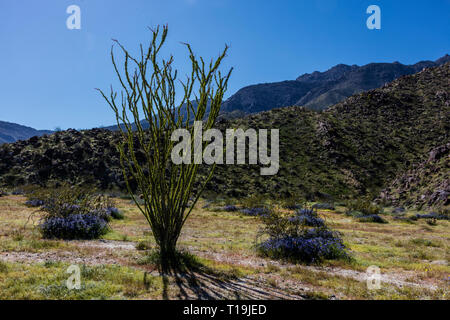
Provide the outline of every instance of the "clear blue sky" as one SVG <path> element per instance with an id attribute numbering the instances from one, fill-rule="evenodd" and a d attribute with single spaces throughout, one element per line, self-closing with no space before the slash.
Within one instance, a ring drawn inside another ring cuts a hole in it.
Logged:
<path id="1" fill-rule="evenodd" d="M 323 71 L 339 63 L 362 65 L 371 62 L 399 62 L 409 64 L 422 60 L 434 60 L 450 52 L 450 0 L 278 0 L 38 0 L 1 0 L 0 5 L 0 120 L 19 123 L 40 129 L 69 128 L 86 128 L 114 124 L 113 114 L 94 88 L 98 87 L 107 89 L 115 80 L 109 54 L 113 37 L 132 49 L 151 36 L 145 27 L 169 23 L 169 34 L 166 52 L 174 53 L 177 67 L 183 75 L 188 72 L 185 48 L 179 42 L 190 42 L 197 54 L 209 58 L 217 55 L 226 42 L 231 45 L 225 66 L 235 66 L 227 97 L 245 85 L 292 79 L 306 72 Z M 372 4 L 380 5 L 382 21 L 382 30 L 368 30 L 366 26 L 366 8 Z M 81 30 L 67 30 L 66 25 L 66 9 L 71 3 L 81 7 Z"/>

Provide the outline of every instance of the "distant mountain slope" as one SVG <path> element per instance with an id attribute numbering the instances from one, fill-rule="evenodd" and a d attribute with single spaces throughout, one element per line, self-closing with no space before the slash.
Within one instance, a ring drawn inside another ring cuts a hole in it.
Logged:
<path id="1" fill-rule="evenodd" d="M 183 104 L 180 111 L 181 116 L 185 119 L 186 119 L 188 113 L 187 112 L 187 104 Z M 114 125 L 101 127 L 100 129 L 103 129 L 115 131 L 119 129 L 118 128 L 117 124 Z M 148 129 L 149 127 L 149 122 L 146 120 L 142 120 L 141 119 L 140 124 L 143 129 Z M 210 111 L 210 102 L 208 101 L 206 109 L 206 113 L 204 118 L 206 119 Z M 190 112 L 190 122 L 192 123 L 194 120 L 193 114 L 194 113 Z M 133 131 L 137 129 L 135 121 L 131 125 Z M 198 106 L 196 101 L 192 101 L 192 105 L 194 109 Z M 125 124 L 121 124 L 121 129 L 126 130 Z"/>
<path id="2" fill-rule="evenodd" d="M 402 76 L 413 74 L 420 71 L 424 68 L 438 66 L 450 61 L 450 56 L 446 55 L 434 62 L 430 61 L 424 61 L 411 65 L 404 65 L 398 62 L 390 63 L 373 63 L 362 66 L 340 64 L 324 72 L 317 72 L 302 75 L 295 80 L 271 83 L 267 83 L 248 86 L 243 88 L 224 102 L 221 110 L 224 115 L 228 114 L 235 117 L 285 106 L 303 106 L 313 110 L 322 110 L 341 101 L 354 94 L 377 88 Z"/>
<path id="3" fill-rule="evenodd" d="M 5 143 L 9 143 L 14 142 L 20 140 L 26 140 L 34 136 L 40 136 L 44 134 L 49 134 L 53 131 L 45 130 L 38 130 L 25 126 L 13 123 L 8 122 L 0 121 L 0 144 Z"/>
<path id="4" fill-rule="evenodd" d="M 301 107 L 291 107 L 279 108 L 230 121 L 224 120 L 216 124 L 219 129 L 233 128 L 280 129 L 280 170 L 276 176 L 261 176 L 259 165 L 218 165 L 212 180 L 207 188 L 208 193 L 228 197 L 244 197 L 256 194 L 271 198 L 305 195 L 331 194 L 340 197 L 363 195 L 375 197 L 392 182 L 394 178 L 408 169 L 411 164 L 420 162 L 434 148 L 449 143 L 450 123 L 450 62 L 442 66 L 428 69 L 409 76 L 404 76 L 381 88 L 355 95 L 321 113 Z M 43 184 L 53 181 L 69 181 L 73 183 L 92 183 L 104 188 L 125 188 L 118 154 L 115 147 L 122 137 L 118 132 L 95 129 L 82 131 L 69 130 L 42 137 L 0 146 L 0 185 L 15 185 L 27 183 Z M 138 161 L 144 158 L 143 154 L 137 154 Z M 197 178 L 204 179 L 203 173 Z"/>

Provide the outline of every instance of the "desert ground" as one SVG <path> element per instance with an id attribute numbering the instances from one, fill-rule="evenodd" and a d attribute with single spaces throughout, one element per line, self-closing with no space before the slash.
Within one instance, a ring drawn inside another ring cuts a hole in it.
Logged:
<path id="1" fill-rule="evenodd" d="M 200 201 L 189 218 L 179 241 L 179 248 L 192 254 L 195 266 L 178 273 L 161 275 L 149 256 L 149 252 L 156 247 L 146 220 L 134 203 L 124 197 L 115 199 L 118 207 L 125 216 L 124 220 L 114 220 L 110 222 L 111 231 L 99 240 L 79 241 L 43 240 L 37 228 L 41 212 L 25 205 L 26 197 L 19 195 L 8 195 L 0 198 L 0 299 L 450 299 L 450 269 L 448 263 L 450 256 L 450 221 L 440 220 L 435 223 L 430 223 L 423 219 L 415 221 L 394 219 L 393 214 L 384 214 L 383 218 L 390 223 L 384 224 L 360 222 L 344 214 L 345 208 L 338 206 L 333 210 L 318 210 L 320 214 L 332 228 L 341 232 L 346 246 L 350 249 L 352 259 L 348 261 L 334 260 L 312 265 L 287 263 L 258 256 L 254 248 L 261 224 L 257 217 L 246 216 L 238 212 L 226 212 Z M 69 290 L 65 284 L 68 278 L 67 267 L 75 263 L 81 268 L 81 288 Z M 378 266 L 381 271 L 381 288 L 368 290 L 366 269 L 370 266 Z M 408 211 L 405 215 L 417 213 Z"/>

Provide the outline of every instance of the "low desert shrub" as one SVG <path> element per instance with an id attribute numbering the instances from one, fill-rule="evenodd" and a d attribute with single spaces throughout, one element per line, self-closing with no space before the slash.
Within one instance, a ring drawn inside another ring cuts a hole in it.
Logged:
<path id="1" fill-rule="evenodd" d="M 27 194 L 28 200 L 26 204 L 33 207 L 41 207 L 46 216 L 51 217 L 65 217 L 76 214 L 86 214 L 97 215 L 106 220 L 115 219 L 123 219 L 123 216 L 115 206 L 113 199 L 108 196 L 96 193 L 95 189 L 64 185 L 57 188 L 53 188 L 45 189 L 41 188 L 33 190 Z"/>
<path id="2" fill-rule="evenodd" d="M 377 205 L 373 205 L 370 201 L 359 199 L 357 200 L 347 201 L 347 208 L 346 215 L 353 217 L 357 219 L 361 222 L 386 223 L 388 222 L 378 215 L 383 213 L 383 209 Z"/>
<path id="3" fill-rule="evenodd" d="M 226 205 L 222 208 L 220 208 L 224 211 L 229 212 L 233 212 L 238 211 L 238 208 L 234 205 Z"/>
<path id="4" fill-rule="evenodd" d="M 70 240 L 77 239 L 96 239 L 108 232 L 108 227 L 107 222 L 99 216 L 90 214 L 74 214 L 64 217 L 48 217 L 38 226 L 44 238 L 51 239 L 53 238 Z"/>
<path id="5" fill-rule="evenodd" d="M 324 259 L 339 259 L 347 256 L 344 245 L 341 239 L 334 237 L 329 239 L 318 237 L 314 238 L 296 237 L 284 237 L 286 238 L 270 239 L 264 242 L 259 245 L 259 250 L 267 256 L 276 259 L 286 259 L 294 261 L 300 261 L 308 263 L 314 263 L 322 261 Z"/>
<path id="6" fill-rule="evenodd" d="M 291 197 L 293 198 L 284 199 L 281 204 L 281 207 L 285 209 L 292 210 L 298 210 L 302 208 L 303 207 L 302 202 L 303 204 L 304 200 L 299 200 L 299 198 L 297 197 Z"/>
<path id="7" fill-rule="evenodd" d="M 25 203 L 30 206 L 40 206 L 45 213 L 46 216 L 59 217 L 65 217 L 74 214 L 86 214 L 92 211 L 90 204 L 91 200 L 94 195 L 94 191 L 90 189 L 74 186 L 65 185 L 53 188 L 28 188 L 26 194 L 28 201 Z"/>
<path id="8" fill-rule="evenodd" d="M 359 211 L 347 211 L 346 214 L 347 215 L 357 219 L 358 221 L 363 222 L 382 223 L 388 223 L 388 222 L 377 214 L 365 214 Z"/>
<path id="9" fill-rule="evenodd" d="M 401 215 L 405 213 L 406 209 L 402 207 L 397 207 L 393 209 L 392 212 L 392 213 L 397 215 Z"/>
<path id="10" fill-rule="evenodd" d="M 297 215 L 306 215 L 313 216 L 317 217 L 318 215 L 317 216 L 317 211 L 313 210 L 315 209 L 309 208 L 303 208 L 297 211 Z"/>
<path id="11" fill-rule="evenodd" d="M 23 195 L 24 193 L 23 189 L 22 189 L 18 188 L 20 189 L 15 189 L 10 193 L 13 195 Z"/>
<path id="12" fill-rule="evenodd" d="M 276 259 L 284 259 L 295 262 L 317 263 L 325 259 L 344 259 L 351 258 L 343 242 L 339 233 L 333 231 L 326 225 L 324 220 L 317 216 L 313 210 L 309 209 L 304 209 L 297 212 L 295 216 L 285 216 L 279 213 L 274 212 L 262 217 L 264 223 L 264 227 L 260 232 L 260 236 L 267 236 L 267 240 L 261 242 L 256 245 L 257 250 L 261 255 Z"/>
<path id="13" fill-rule="evenodd" d="M 266 198 L 263 197 L 265 196 L 259 195 L 254 195 L 252 196 L 241 200 L 241 203 L 244 208 L 260 208 L 265 207 L 265 204 Z"/>
<path id="14" fill-rule="evenodd" d="M 120 220 L 124 219 L 124 215 L 118 208 L 114 207 L 108 207 L 106 210 L 108 215 L 112 218 L 118 220 Z"/>
<path id="15" fill-rule="evenodd" d="M 325 224 L 324 220 L 318 217 L 311 216 L 307 215 L 297 215 L 299 216 L 292 217 L 291 216 L 290 221 L 305 225 L 305 226 L 316 227 L 324 226 Z"/>
<path id="16" fill-rule="evenodd" d="M 113 219 L 120 220 L 124 219 L 124 215 L 115 207 L 107 207 L 105 208 L 91 209 L 90 214 L 96 215 L 107 221 L 111 221 Z"/>
<path id="17" fill-rule="evenodd" d="M 136 247 L 136 250 L 145 251 L 143 250 L 148 250 L 152 249 L 152 248 L 151 244 L 147 241 L 141 241 L 137 243 L 135 247 Z"/>
<path id="18" fill-rule="evenodd" d="M 370 201 L 362 199 L 358 199 L 356 200 L 352 200 L 348 201 L 346 205 L 347 209 L 347 212 L 354 212 L 356 211 L 361 213 L 366 216 L 370 215 L 374 215 L 383 213 L 383 212 L 382 208 L 376 205 L 373 205 Z"/>
<path id="19" fill-rule="evenodd" d="M 295 216 L 289 218 L 290 221 L 295 223 L 299 223 L 301 225 L 312 227 L 321 227 L 325 226 L 325 222 L 322 218 L 318 217 L 317 212 L 316 212 L 312 209 L 302 209 L 298 211 L 297 211 Z"/>
<path id="20" fill-rule="evenodd" d="M 98 238 L 104 234 L 109 230 L 108 223 L 111 219 L 124 219 L 123 214 L 116 208 L 112 199 L 108 196 L 96 194 L 94 190 L 79 187 L 64 186 L 54 189 L 40 190 L 34 191 L 29 194 L 30 200 L 27 202 L 39 202 L 43 215 L 39 228 L 44 238 L 75 239 L 93 239 Z"/>
<path id="21" fill-rule="evenodd" d="M 371 215 L 363 215 L 359 217 L 358 218 L 359 221 L 362 222 L 383 223 L 389 223 L 377 214 L 373 214 Z"/>
<path id="22" fill-rule="evenodd" d="M 115 206 L 115 203 L 111 197 L 104 195 L 95 195 L 91 197 L 87 203 L 90 212 L 94 212 L 108 220 L 112 218 L 115 219 L 123 219 L 123 216 Z"/>
<path id="23" fill-rule="evenodd" d="M 205 203 L 202 205 L 202 209 L 207 209 L 211 207 L 213 203 L 213 201 L 209 200 L 205 200 Z"/>
<path id="24" fill-rule="evenodd" d="M 434 212 L 432 212 L 428 214 L 416 214 L 415 218 L 416 217 L 418 219 L 427 219 L 444 220 L 450 220 L 450 216 L 449 215 L 441 214 Z"/>
<path id="25" fill-rule="evenodd" d="M 345 213 L 346 215 L 351 217 L 358 218 L 362 217 L 365 215 L 361 212 L 357 211 L 353 211 L 347 210 Z"/>
<path id="26" fill-rule="evenodd" d="M 302 205 L 297 203 L 293 203 L 295 204 L 286 204 L 282 206 L 284 209 L 293 210 L 297 210 L 302 208 Z"/>
<path id="27" fill-rule="evenodd" d="M 246 215 L 253 216 L 262 216 L 266 215 L 270 213 L 270 209 L 263 207 L 256 207 L 252 208 L 243 208 L 238 211 Z"/>
<path id="28" fill-rule="evenodd" d="M 25 202 L 25 205 L 29 207 L 40 207 L 44 205 L 44 201 L 43 200 L 35 199 L 30 199 Z"/>

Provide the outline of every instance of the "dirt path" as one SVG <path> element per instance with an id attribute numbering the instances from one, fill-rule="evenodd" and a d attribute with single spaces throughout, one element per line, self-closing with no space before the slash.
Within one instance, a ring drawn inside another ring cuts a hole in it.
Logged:
<path id="1" fill-rule="evenodd" d="M 263 259 L 256 256 L 251 256 L 245 257 L 227 254 L 226 252 L 215 253 L 195 252 L 194 248 L 189 248 L 192 252 L 200 256 L 218 261 L 237 265 L 255 267 L 264 267 L 270 264 L 281 269 L 296 268 L 300 268 L 318 273 L 323 272 L 333 275 L 351 278 L 358 281 L 363 282 L 367 281 L 367 273 L 354 270 L 335 267 L 310 266 L 302 265 L 298 265 L 286 263 L 282 263 L 278 261 Z M 432 290 L 439 289 L 434 285 L 423 281 L 419 282 L 411 282 L 406 280 L 414 275 L 414 271 L 404 271 L 404 273 L 381 273 L 380 278 L 381 282 L 401 287 L 405 286 L 426 288 Z"/>
<path id="2" fill-rule="evenodd" d="M 99 265 L 100 264 L 120 264 L 117 260 L 113 258 L 109 258 L 105 255 L 87 256 L 72 252 L 73 251 L 48 251 L 44 252 L 0 252 L 0 260 L 9 262 L 30 263 L 42 263 L 51 261 L 56 262 L 64 262 L 74 264 Z"/>

